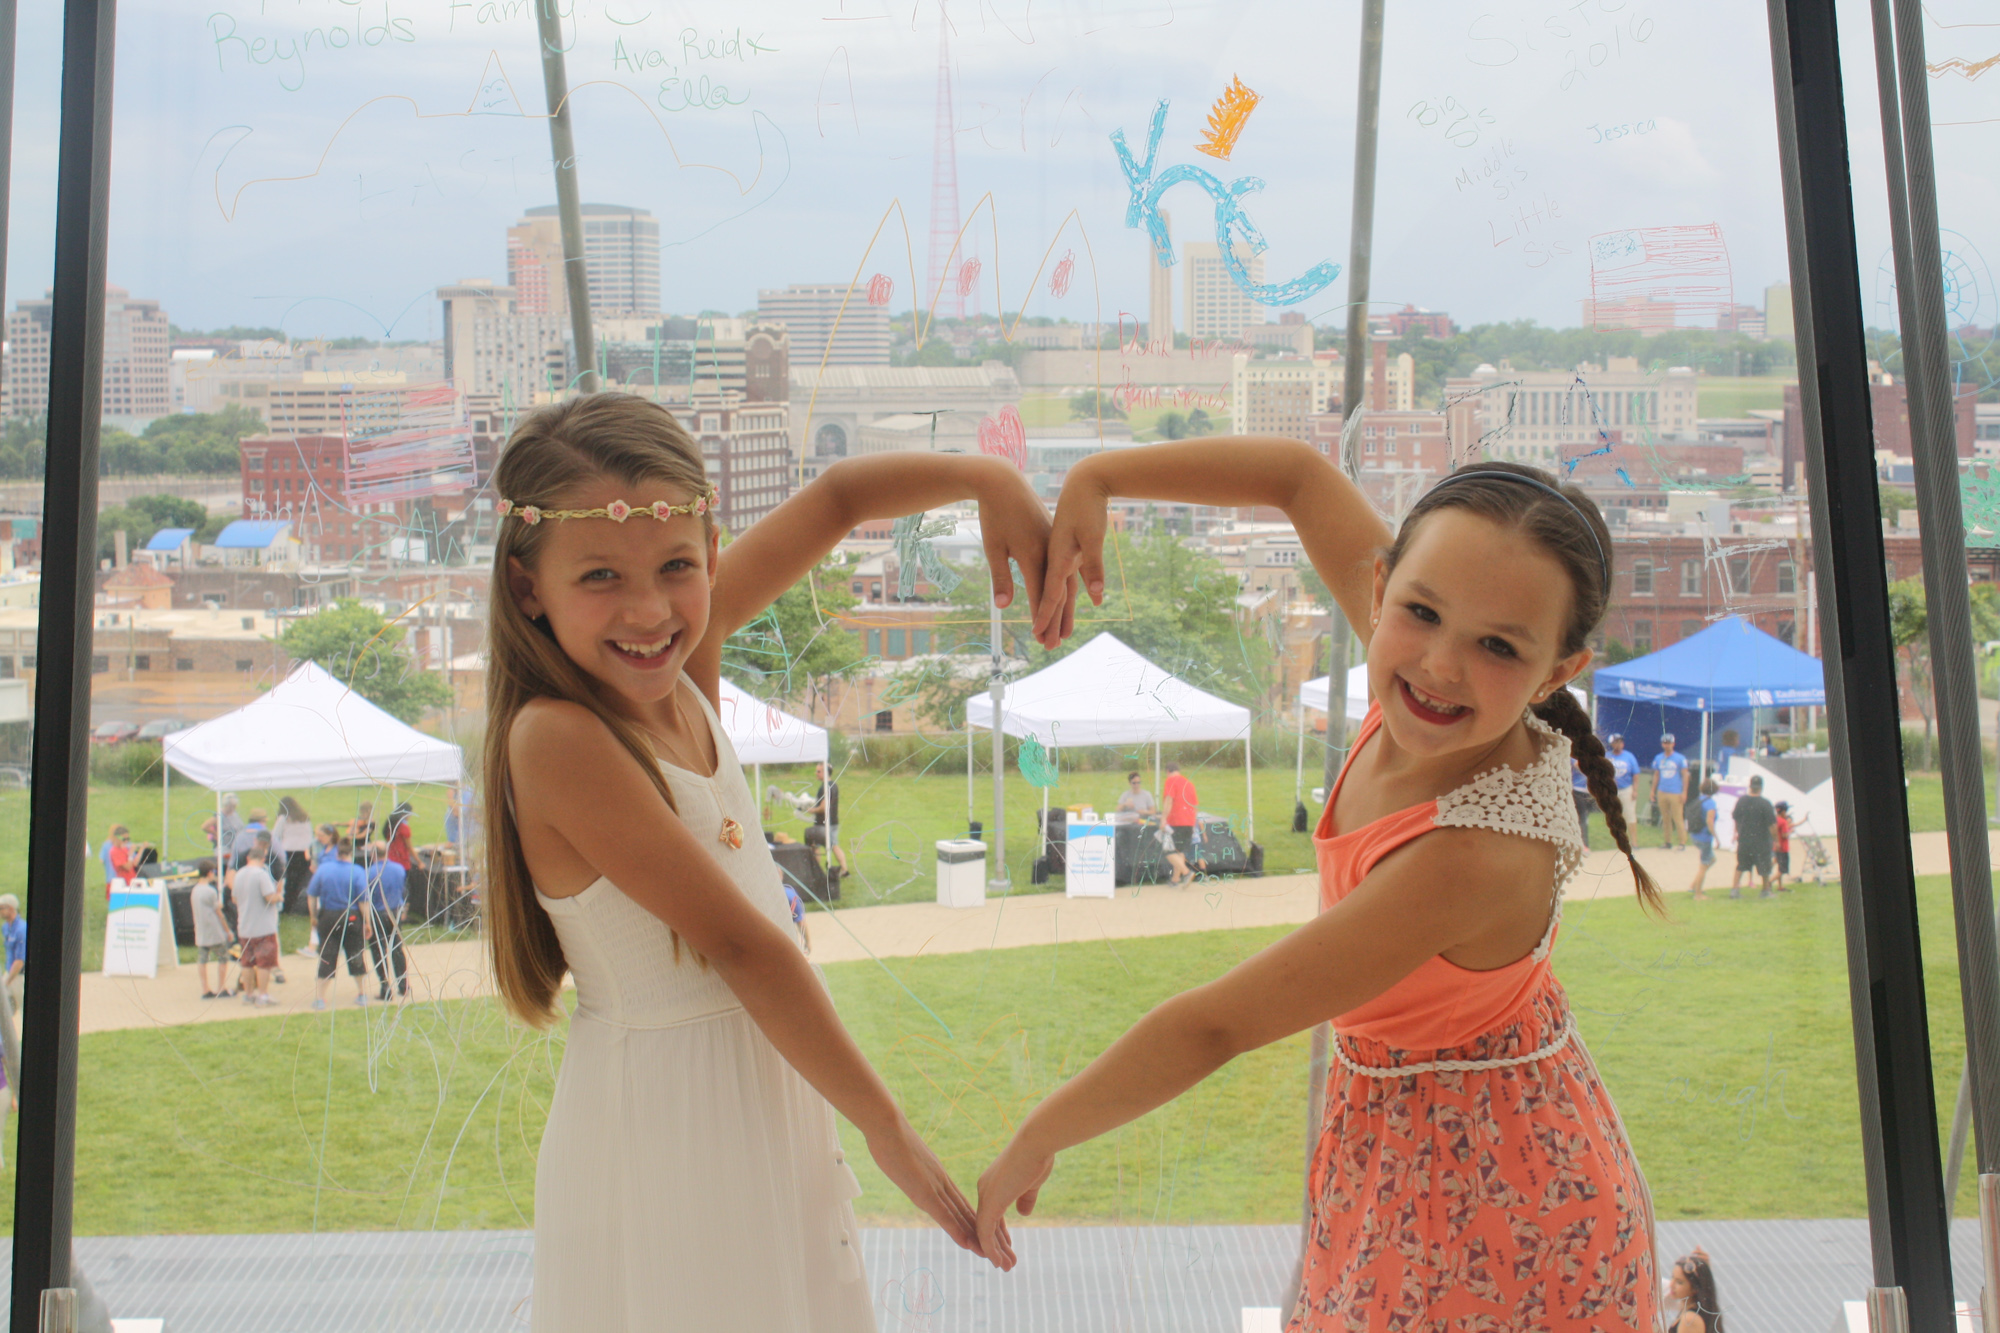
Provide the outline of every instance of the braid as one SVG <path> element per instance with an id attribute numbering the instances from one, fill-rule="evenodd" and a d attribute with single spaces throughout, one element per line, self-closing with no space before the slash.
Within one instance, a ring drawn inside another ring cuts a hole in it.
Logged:
<path id="1" fill-rule="evenodd" d="M 1656 882 L 1636 859 L 1618 795 L 1616 773 L 1582 709 L 1567 687 L 1562 687 L 1533 709 L 1537 716 L 1561 732 L 1570 742 L 1572 752 L 1588 781 L 1590 793 L 1597 804 L 1616 843 L 1628 860 L 1643 904 L 1664 914 L 1664 905 Z"/>

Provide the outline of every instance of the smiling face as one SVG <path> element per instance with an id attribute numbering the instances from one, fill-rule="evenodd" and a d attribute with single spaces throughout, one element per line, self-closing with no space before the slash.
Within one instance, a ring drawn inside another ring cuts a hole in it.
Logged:
<path id="1" fill-rule="evenodd" d="M 682 513 L 664 521 L 636 516 L 624 522 L 597 518 L 553 521 L 532 570 L 510 556 L 508 578 L 517 607 L 531 620 L 544 616 L 563 653 L 618 698 L 640 708 L 668 699 L 686 661 L 706 631 L 717 541 L 698 516 Z M 693 498 L 668 483 L 595 479 L 562 498 L 564 508 L 597 508 L 622 498 L 638 511 L 662 500 L 678 506 Z"/>
<path id="2" fill-rule="evenodd" d="M 1505 735 L 1529 705 L 1568 682 L 1590 659 L 1589 649 L 1565 654 L 1563 640 L 1572 596 L 1568 574 L 1553 556 L 1521 533 L 1460 509 L 1444 508 L 1425 516 L 1393 572 L 1378 559 L 1375 589 L 1376 628 L 1367 653 L 1370 683 L 1383 708 L 1384 722 L 1399 747 L 1416 756 L 1434 757 L 1493 744 Z"/>

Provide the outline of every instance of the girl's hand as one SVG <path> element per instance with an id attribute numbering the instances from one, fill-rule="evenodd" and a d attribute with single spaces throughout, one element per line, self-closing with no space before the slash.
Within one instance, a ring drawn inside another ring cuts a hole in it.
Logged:
<path id="1" fill-rule="evenodd" d="M 897 1115 L 895 1126 L 867 1137 L 870 1156 L 893 1184 L 942 1228 L 959 1247 L 981 1254 L 972 1208 L 940 1162 L 903 1115 Z"/>
<path id="2" fill-rule="evenodd" d="M 1011 1271 L 1017 1262 L 1005 1224 L 1006 1209 L 1012 1204 L 1023 1218 L 1033 1212 L 1041 1185 L 1046 1182 L 1055 1164 L 1054 1154 L 1024 1145 L 1019 1134 L 978 1180 L 977 1236 L 982 1252 L 1003 1271 Z"/>
<path id="3" fill-rule="evenodd" d="M 977 492 L 979 516 L 985 553 L 992 576 L 992 592 L 996 606 L 1005 609 L 1013 603 L 1015 593 L 1009 559 L 1020 565 L 1033 609 L 1043 588 L 1051 518 L 1019 470 L 999 460 L 981 460 L 992 465 L 982 473 Z"/>
<path id="4" fill-rule="evenodd" d="M 1066 477 L 1047 545 L 1047 571 L 1035 618 L 1034 637 L 1047 648 L 1055 648 L 1073 632 L 1077 587 L 1074 576 L 1078 574 L 1094 605 L 1102 606 L 1104 591 L 1103 544 L 1107 527 L 1108 492 L 1089 475 L 1089 468 L 1080 462 Z"/>

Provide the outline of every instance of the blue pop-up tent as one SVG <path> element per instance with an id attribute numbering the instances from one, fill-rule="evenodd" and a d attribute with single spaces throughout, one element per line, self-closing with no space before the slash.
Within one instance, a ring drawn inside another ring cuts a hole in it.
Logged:
<path id="1" fill-rule="evenodd" d="M 1825 705 L 1824 679 L 1820 661 L 1785 644 L 1741 618 L 1731 616 L 1661 651 L 1595 672 L 1596 727 L 1600 734 L 1623 733 L 1627 748 L 1645 764 L 1658 752 L 1661 733 L 1674 732 L 1681 752 L 1708 764 L 1712 735 L 1734 727 L 1747 745 L 1753 740 L 1754 709 Z"/>

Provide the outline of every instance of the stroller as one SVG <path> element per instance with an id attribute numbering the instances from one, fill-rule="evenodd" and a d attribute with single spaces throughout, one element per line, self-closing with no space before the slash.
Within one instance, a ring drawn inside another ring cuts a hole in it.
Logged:
<path id="1" fill-rule="evenodd" d="M 1810 815 L 1802 815 L 1792 828 L 1791 836 L 1802 852 L 1801 863 L 1794 878 L 1803 878 L 1806 871 L 1810 871 L 1814 884 L 1823 884 L 1827 869 L 1831 863 L 1823 838 L 1810 827 Z"/>

